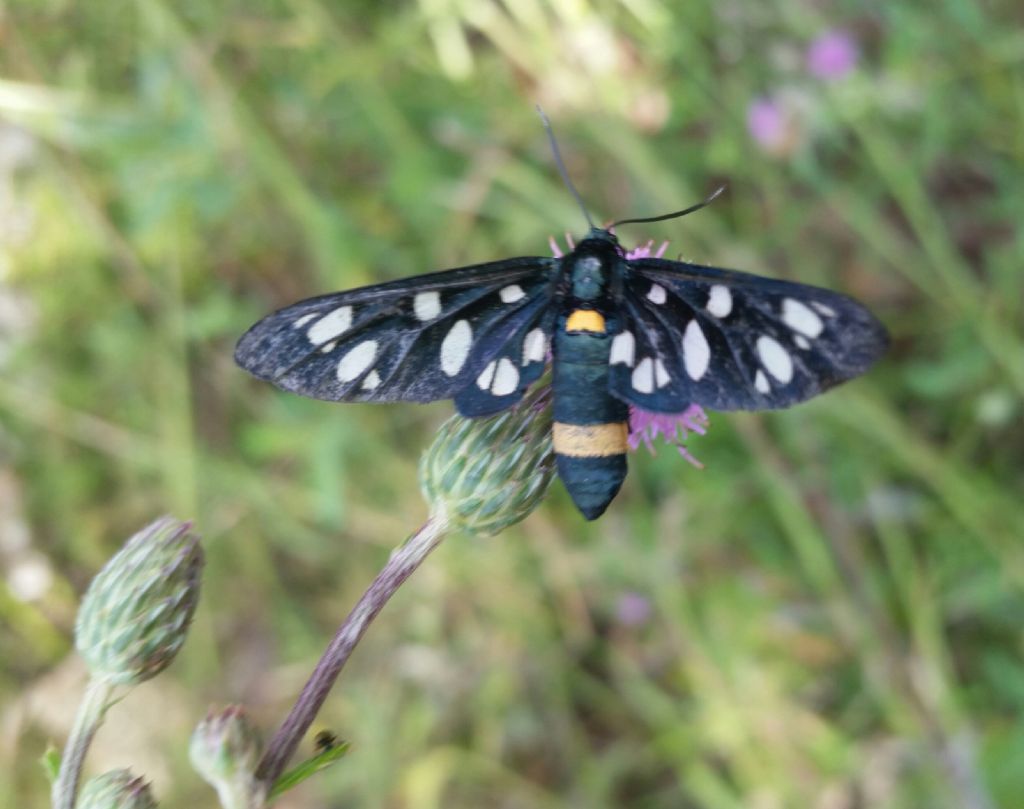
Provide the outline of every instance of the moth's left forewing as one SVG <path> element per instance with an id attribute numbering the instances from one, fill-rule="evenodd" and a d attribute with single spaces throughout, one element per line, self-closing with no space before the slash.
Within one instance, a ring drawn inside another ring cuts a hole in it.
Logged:
<path id="1" fill-rule="evenodd" d="M 782 408 L 800 402 L 864 372 L 884 351 L 888 341 L 884 328 L 864 306 L 846 296 L 820 288 L 709 267 L 659 259 L 639 259 L 627 263 L 622 296 L 626 330 L 635 349 L 631 364 L 623 361 L 626 353 L 612 351 L 611 392 L 630 402 L 657 412 L 679 412 L 692 402 L 717 410 Z"/>
<path id="2" fill-rule="evenodd" d="M 261 319 L 238 343 L 235 360 L 253 374 L 289 391 L 328 401 L 404 401 L 425 402 L 454 397 L 477 379 L 491 360 L 520 335 L 524 337 L 548 308 L 554 260 L 546 258 L 518 258 L 425 275 L 301 301 Z M 506 370 L 495 389 L 503 391 L 512 375 Z M 532 375 L 536 367 L 516 369 L 516 377 Z"/>

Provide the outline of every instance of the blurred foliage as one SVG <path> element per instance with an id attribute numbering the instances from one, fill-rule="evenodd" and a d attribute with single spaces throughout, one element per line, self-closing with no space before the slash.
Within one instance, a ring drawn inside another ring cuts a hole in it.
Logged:
<path id="1" fill-rule="evenodd" d="M 1017 806 L 1024 791 L 1024 430 L 1024 236 L 1024 13 L 1013 1 L 899 0 L 890 3 L 624 0 L 245 1 L 14 0 L 0 9 L 0 568 L 0 793 L 15 806 L 43 806 L 47 788 L 35 763 L 49 739 L 63 739 L 82 680 L 69 651 L 77 595 L 122 539 L 161 512 L 193 516 L 208 545 L 204 600 L 188 646 L 169 673 L 144 687 L 126 730 L 101 732 L 89 771 L 128 766 L 150 778 L 164 808 L 212 803 L 186 764 L 187 733 L 210 702 L 243 701 L 269 732 L 283 715 L 329 635 L 397 543 L 426 516 L 416 482 L 417 458 L 451 405 L 333 406 L 279 393 L 232 366 L 232 343 L 259 315 L 302 296 L 500 257 L 543 253 L 551 231 L 581 230 L 580 215 L 558 179 L 532 104 L 540 102 L 554 121 L 574 180 L 601 219 L 673 211 L 727 181 L 730 191 L 708 210 L 680 221 L 627 228 L 623 240 L 667 239 L 686 258 L 828 286 L 860 297 L 888 323 L 895 339 L 887 360 L 865 378 L 790 412 L 713 415 L 711 433 L 688 444 L 707 469 L 696 471 L 672 450 L 634 456 L 625 489 L 601 521 L 585 525 L 560 487 L 528 521 L 491 540 L 451 539 L 380 616 L 327 705 L 323 721 L 354 745 L 346 760 L 291 794 L 289 806 L 490 807 L 904 808 Z M 860 48 L 855 70 L 839 80 L 816 79 L 804 66 L 807 44 L 834 27 L 849 31 Z M 748 109 L 760 98 L 783 110 L 786 137 L 768 149 L 747 130 Z"/>

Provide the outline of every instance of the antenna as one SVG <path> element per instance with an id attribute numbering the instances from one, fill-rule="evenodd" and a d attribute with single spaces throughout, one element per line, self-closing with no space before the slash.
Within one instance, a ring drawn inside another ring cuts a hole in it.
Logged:
<path id="1" fill-rule="evenodd" d="M 620 220 L 611 224 L 608 228 L 611 229 L 623 224 L 656 222 L 681 217 L 701 209 L 709 205 L 723 193 L 726 189 L 727 185 L 722 185 L 703 201 L 680 211 L 659 216 L 644 218 L 639 218 Z"/>
<path id="2" fill-rule="evenodd" d="M 591 229 L 595 228 L 594 224 L 585 207 L 581 197 L 569 178 L 566 168 L 562 160 L 558 146 L 549 120 L 541 107 L 537 103 L 536 108 L 549 139 L 557 167 L 559 171 L 564 183 L 577 202 Z"/>

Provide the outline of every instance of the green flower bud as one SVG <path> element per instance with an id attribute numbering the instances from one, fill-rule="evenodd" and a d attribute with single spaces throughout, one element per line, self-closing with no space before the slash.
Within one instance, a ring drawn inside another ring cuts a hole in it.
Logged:
<path id="1" fill-rule="evenodd" d="M 133 536 L 92 581 L 78 613 L 75 634 L 76 647 L 86 662 L 94 678 L 114 684 L 134 685 L 153 677 L 169 665 L 183 644 L 198 600 L 203 557 L 197 536 L 189 532 L 191 525 L 164 516 Z"/>
<path id="2" fill-rule="evenodd" d="M 495 534 L 526 517 L 537 505 L 546 493 L 555 473 L 555 462 L 551 441 L 550 386 L 535 386 L 520 404 L 493 417 L 473 419 L 455 416 L 442 425 L 433 443 L 423 456 L 420 465 L 420 486 L 434 514 L 445 514 L 453 526 L 481 535 Z"/>
<path id="3" fill-rule="evenodd" d="M 258 805 L 259 801 L 251 800 L 252 796 L 258 796 L 262 787 L 254 776 L 263 748 L 259 732 L 253 725 L 242 707 L 233 705 L 216 712 L 211 710 L 195 729 L 190 740 L 189 755 L 193 768 L 216 789 L 224 806 L 241 806 Z"/>
<path id="4" fill-rule="evenodd" d="M 128 769 L 121 769 L 108 772 L 87 781 L 83 788 L 77 803 L 78 809 L 155 809 L 158 805 L 153 797 L 148 783 L 142 777 L 134 777 Z"/>

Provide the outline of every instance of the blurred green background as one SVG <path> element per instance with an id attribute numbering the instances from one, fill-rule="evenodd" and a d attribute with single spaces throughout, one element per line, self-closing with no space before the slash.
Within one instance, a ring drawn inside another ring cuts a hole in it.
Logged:
<path id="1" fill-rule="evenodd" d="M 635 455 L 624 490 L 600 522 L 585 524 L 559 485 L 529 520 L 493 539 L 450 538 L 387 607 L 354 656 L 318 723 L 354 743 L 351 756 L 287 797 L 293 807 L 701 807 L 707 809 L 1024 806 L 1024 430 L 1024 244 L 1024 12 L 1018 2 L 914 1 L 423 0 L 415 2 L 24 0 L 3 5 L 0 30 L 0 805 L 43 806 L 47 788 L 35 761 L 49 739 L 63 740 L 84 676 L 69 646 L 76 602 L 91 577 L 127 536 L 161 512 L 195 520 L 209 554 L 200 613 L 182 657 L 112 712 L 89 762 L 90 773 L 125 765 L 152 778 L 163 807 L 213 806 L 213 796 L 186 765 L 186 736 L 210 703 L 244 702 L 269 733 L 283 716 L 329 636 L 395 546 L 424 519 L 416 461 L 452 405 L 342 406 L 303 400 L 251 379 L 232 364 L 234 340 L 263 313 L 304 296 L 505 256 L 546 254 L 548 236 L 584 226 L 558 176 L 532 105 L 539 101 L 554 121 L 572 175 L 597 218 L 644 216 L 684 207 L 725 181 L 729 192 L 708 210 L 682 220 L 622 228 L 625 243 L 670 239 L 670 255 L 827 286 L 863 299 L 892 329 L 892 351 L 868 376 L 789 412 L 711 415 L 710 433 L 687 444 L 707 468 L 697 471 L 669 447 Z"/>

